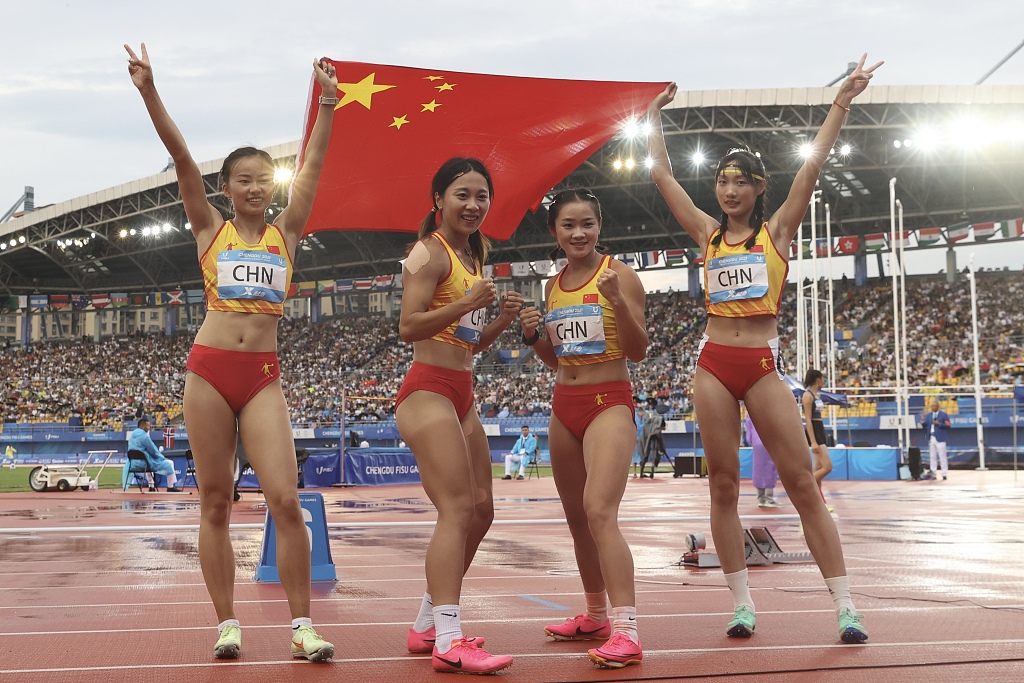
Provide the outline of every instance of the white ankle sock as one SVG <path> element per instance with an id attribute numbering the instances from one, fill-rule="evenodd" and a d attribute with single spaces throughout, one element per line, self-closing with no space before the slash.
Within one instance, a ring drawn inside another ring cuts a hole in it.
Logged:
<path id="1" fill-rule="evenodd" d="M 453 641 L 462 639 L 463 635 L 461 628 L 459 605 L 435 605 L 432 609 L 434 624 L 436 628 L 435 645 L 437 652 L 442 654 L 451 649 Z"/>
<path id="2" fill-rule="evenodd" d="M 307 617 L 300 617 L 292 620 L 292 630 L 294 631 L 303 626 L 312 627 L 312 622 L 311 618 Z"/>
<path id="3" fill-rule="evenodd" d="M 841 609 L 846 608 L 855 611 L 850 592 L 849 580 L 847 576 L 841 576 L 824 579 L 826 584 L 832 597 L 837 614 Z"/>
<path id="4" fill-rule="evenodd" d="M 240 622 L 236 619 L 227 619 L 220 623 L 217 628 L 219 634 L 227 625 L 233 625 L 240 628 Z"/>
<path id="5" fill-rule="evenodd" d="M 734 605 L 734 609 L 742 605 L 748 606 L 752 610 L 756 609 L 749 590 L 748 577 L 748 570 L 744 569 L 730 574 L 724 574 L 725 579 L 733 597 Z"/>
<path id="6" fill-rule="evenodd" d="M 612 607 L 611 610 L 612 629 L 613 633 L 622 633 L 626 635 L 635 643 L 639 644 L 639 639 L 636 618 L 636 610 L 635 606 L 626 606 L 624 607 Z"/>
<path id="7" fill-rule="evenodd" d="M 432 610 L 433 606 L 432 600 L 429 593 L 425 592 L 415 621 L 412 627 L 415 632 L 423 633 L 430 629 L 434 624 L 434 618 Z"/>
<path id="8" fill-rule="evenodd" d="M 599 593 L 584 593 L 586 601 L 587 613 L 594 622 L 601 624 L 606 622 L 608 618 L 608 609 L 606 599 L 606 593 L 603 591 Z"/>

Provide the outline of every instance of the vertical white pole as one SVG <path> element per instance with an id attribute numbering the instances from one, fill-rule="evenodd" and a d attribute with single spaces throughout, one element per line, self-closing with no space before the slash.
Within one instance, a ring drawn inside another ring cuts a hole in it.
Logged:
<path id="1" fill-rule="evenodd" d="M 819 200 L 820 191 L 814 191 L 810 200 L 811 226 L 811 257 L 812 273 L 811 292 L 812 314 L 811 318 L 812 330 L 812 355 L 808 368 L 821 369 L 820 334 L 817 254 L 817 218 L 816 207 Z"/>
<path id="2" fill-rule="evenodd" d="M 797 235 L 797 266 L 796 270 L 797 292 L 797 377 L 802 379 L 806 371 L 805 355 L 806 349 L 806 334 L 804 322 L 805 316 L 804 303 L 802 242 L 803 244 L 803 223 L 801 222 Z"/>
<path id="3" fill-rule="evenodd" d="M 892 283 L 893 346 L 893 354 L 895 369 L 895 386 L 894 395 L 896 406 L 898 441 L 901 461 L 905 458 L 900 401 L 901 391 L 900 375 L 901 369 L 899 344 L 900 338 L 899 324 L 897 258 L 896 231 L 896 203 L 895 190 L 896 178 L 891 178 L 889 183 L 890 205 L 890 267 Z"/>
<path id="4" fill-rule="evenodd" d="M 833 259 L 832 239 L 830 215 L 830 206 L 828 202 L 824 203 L 825 213 L 826 239 L 828 245 L 827 262 L 828 292 L 826 333 L 827 331 L 828 379 L 830 388 L 834 390 L 837 384 L 836 369 L 835 365 L 836 349 L 834 311 L 834 295 L 832 263 Z M 834 442 L 838 444 L 838 432 L 835 406 L 830 406 L 830 415 Z"/>
<path id="5" fill-rule="evenodd" d="M 341 409 L 339 446 L 340 450 L 340 470 L 339 477 L 340 483 L 346 483 L 345 480 L 346 436 L 345 423 L 347 412 L 345 394 L 345 389 L 343 384 L 341 391 Z"/>
<path id="6" fill-rule="evenodd" d="M 902 203 L 897 200 L 898 210 L 900 280 L 900 290 L 901 302 L 900 307 L 901 325 L 902 391 L 902 411 L 904 423 L 904 441 L 909 448 L 910 443 L 909 406 L 909 390 L 907 348 L 907 320 L 906 297 L 906 271 L 904 255 L 905 243 L 905 236 Z"/>
<path id="7" fill-rule="evenodd" d="M 969 260 L 969 277 L 971 301 L 974 371 L 975 411 L 977 435 L 977 443 L 979 451 L 979 465 L 978 470 L 987 470 L 985 458 L 984 443 L 984 430 L 982 420 L 982 396 L 980 378 L 980 368 L 977 314 L 976 276 L 973 266 L 974 253 L 972 253 Z"/>

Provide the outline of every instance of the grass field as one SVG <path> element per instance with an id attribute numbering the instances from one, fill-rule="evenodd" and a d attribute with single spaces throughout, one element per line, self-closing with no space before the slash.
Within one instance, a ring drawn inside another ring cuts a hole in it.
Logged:
<path id="1" fill-rule="evenodd" d="M 29 491 L 29 475 L 35 466 L 20 466 L 13 470 L 5 465 L 0 471 L 0 492 Z M 106 488 L 115 489 L 121 486 L 121 479 L 122 465 L 108 466 L 103 470 L 99 482 L 100 488 Z M 90 478 L 94 478 L 99 471 L 100 466 L 86 468 Z"/>

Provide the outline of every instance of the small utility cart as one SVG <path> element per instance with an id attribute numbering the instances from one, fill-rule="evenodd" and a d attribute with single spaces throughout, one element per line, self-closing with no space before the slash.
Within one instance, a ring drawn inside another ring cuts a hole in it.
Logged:
<path id="1" fill-rule="evenodd" d="M 77 465 L 43 465 L 33 468 L 29 475 L 29 485 L 33 491 L 42 492 L 50 488 L 55 488 L 61 492 L 73 490 L 78 486 L 83 490 L 97 489 L 99 477 L 112 456 L 116 454 L 117 450 L 104 450 L 102 451 L 89 451 L 86 459 Z M 102 459 L 101 467 L 95 479 L 91 479 L 87 472 L 87 466 L 93 461 L 94 455 L 97 464 Z"/>

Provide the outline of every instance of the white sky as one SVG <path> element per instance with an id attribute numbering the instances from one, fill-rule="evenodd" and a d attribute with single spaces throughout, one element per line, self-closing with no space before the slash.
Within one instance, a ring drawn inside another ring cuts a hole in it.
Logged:
<path id="1" fill-rule="evenodd" d="M 148 43 L 159 90 L 198 161 L 219 158 L 240 144 L 264 146 L 298 139 L 314 56 L 440 69 L 546 77 L 641 81 L 676 80 L 684 90 L 826 85 L 865 51 L 871 60 L 886 59 L 873 82 L 881 84 L 973 83 L 1024 39 L 1024 3 L 1005 0 L 862 1 L 836 4 L 822 0 L 621 0 L 417 1 L 369 2 L 358 0 L 224 3 L 189 0 L 162 3 L 33 1 L 4 4 L 0 58 L 0 212 L 14 204 L 27 184 L 35 187 L 37 205 L 55 203 L 159 172 L 168 160 L 128 76 L 122 43 Z M 979 246 L 976 261 L 986 267 L 1022 267 L 1024 250 Z M 986 82 L 1024 84 L 1024 49 Z M 911 268 L 933 273 L 946 265 L 943 250 L 908 259 Z"/>

